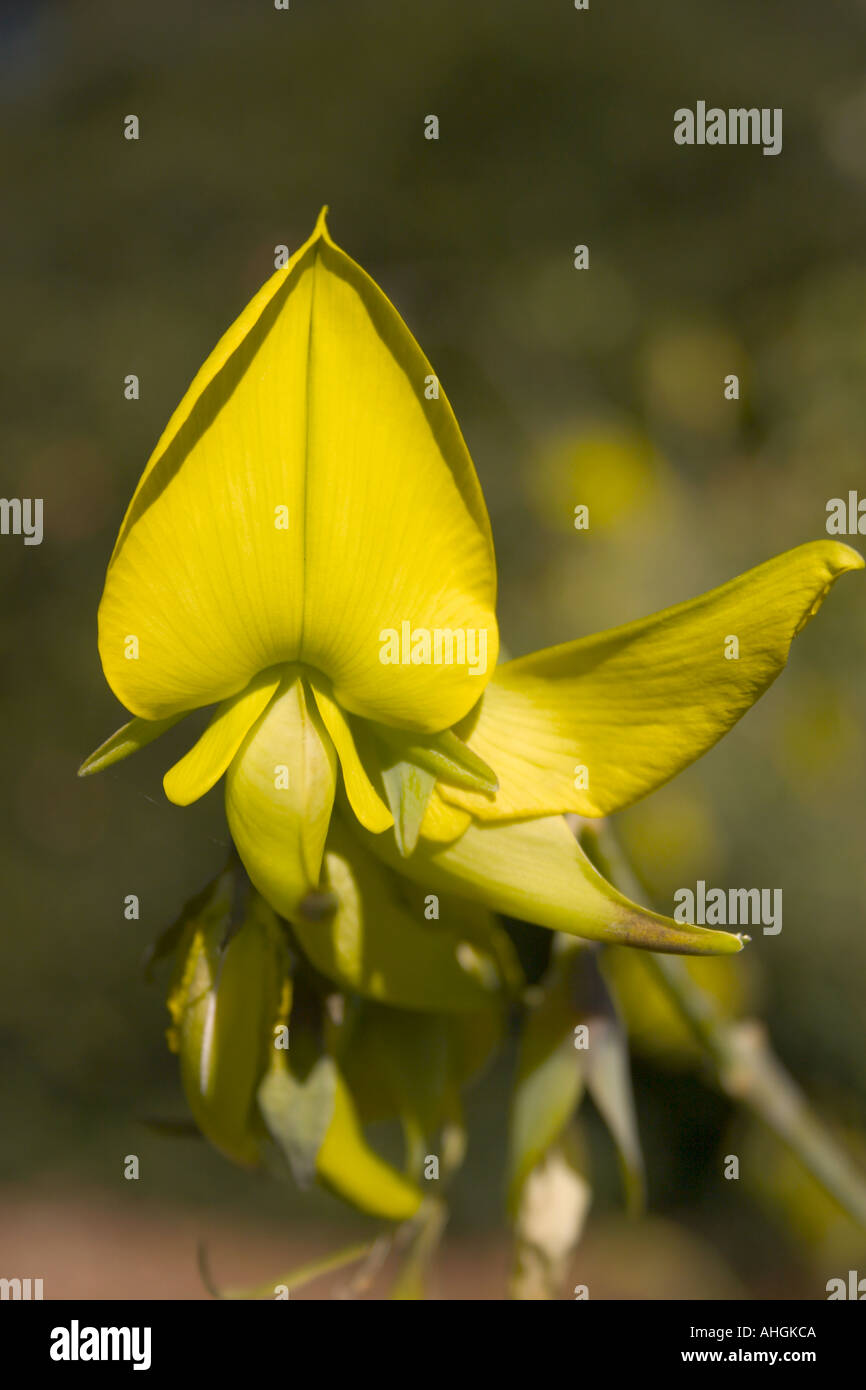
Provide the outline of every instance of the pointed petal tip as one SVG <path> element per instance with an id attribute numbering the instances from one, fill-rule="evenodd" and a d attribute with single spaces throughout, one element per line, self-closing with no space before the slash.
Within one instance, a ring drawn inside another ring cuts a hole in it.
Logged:
<path id="1" fill-rule="evenodd" d="M 698 927 L 693 929 L 693 945 L 679 948 L 679 953 L 709 956 L 722 956 L 738 954 L 751 939 L 746 933 L 735 933 Z"/>
<path id="2" fill-rule="evenodd" d="M 732 933 L 702 929 L 703 934 L 696 953 L 716 956 L 738 954 L 751 939 L 746 933 Z"/>
<path id="3" fill-rule="evenodd" d="M 738 954 L 750 938 L 741 933 L 736 934 L 704 927 L 676 924 L 672 921 L 630 905 L 621 925 L 626 929 L 618 934 L 619 944 L 666 954 L 690 956 L 717 957 Z"/>
<path id="4" fill-rule="evenodd" d="M 325 204 L 320 211 L 315 226 L 313 234 L 314 237 L 319 236 L 328 241 L 332 241 L 330 235 L 327 225 L 327 219 L 329 212 L 329 205 Z"/>
<path id="5" fill-rule="evenodd" d="M 83 761 L 77 773 L 80 778 L 101 771 L 146 746 L 184 717 L 184 712 L 161 720 L 147 720 L 136 717 L 125 724 L 107 739 Z"/>
<path id="6" fill-rule="evenodd" d="M 116 734 L 110 739 L 106 740 L 83 760 L 77 770 L 77 777 L 81 778 L 93 775 L 115 759 L 105 755 L 113 750 L 114 740 L 118 739 Z M 122 729 L 118 734 L 123 733 Z"/>

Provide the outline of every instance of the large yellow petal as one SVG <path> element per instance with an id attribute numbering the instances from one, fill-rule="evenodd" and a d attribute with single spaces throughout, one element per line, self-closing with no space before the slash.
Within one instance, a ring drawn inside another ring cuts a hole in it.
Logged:
<path id="1" fill-rule="evenodd" d="M 316 708 L 298 673 L 288 672 L 275 698 L 248 734 L 229 768 L 226 780 L 226 811 L 231 836 L 253 884 L 275 911 L 287 918 L 294 916 L 303 898 L 318 889 L 324 848 L 336 787 L 336 754 Z"/>
<path id="2" fill-rule="evenodd" d="M 473 706 L 496 663 L 495 570 L 487 513 L 468 452 L 445 395 L 432 396 L 433 370 L 397 313 L 375 283 L 330 240 L 322 215 L 310 240 L 268 281 L 206 361 L 169 423 L 133 497 L 112 558 L 99 614 L 100 652 L 108 683 L 132 713 L 154 721 L 243 691 L 258 671 L 295 660 L 324 673 L 342 707 L 371 719 L 426 731 L 442 730 Z M 432 659 L 412 662 L 413 640 L 427 632 Z M 396 664 L 384 664 L 390 631 L 401 635 Z"/>
<path id="3" fill-rule="evenodd" d="M 452 893 L 483 904 L 492 910 L 579 937 L 681 954 L 732 954 L 742 949 L 739 936 L 680 923 L 635 905 L 616 890 L 601 876 L 572 836 L 562 816 L 496 826 L 471 824 L 459 840 L 445 847 L 422 839 L 411 856 L 402 859 L 391 836 L 375 837 L 358 829 L 357 834 L 376 856 L 431 893 Z"/>
<path id="4" fill-rule="evenodd" d="M 442 797 L 485 821 L 569 811 L 595 817 L 621 809 L 660 785 L 708 750 L 751 706 L 784 668 L 792 639 L 814 615 L 835 580 L 846 571 L 864 567 L 861 555 L 839 542 L 821 541 L 802 545 L 693 600 L 627 625 L 507 663 L 498 668 L 480 703 L 457 731 L 497 773 L 501 787 L 494 798 L 439 783 Z"/>

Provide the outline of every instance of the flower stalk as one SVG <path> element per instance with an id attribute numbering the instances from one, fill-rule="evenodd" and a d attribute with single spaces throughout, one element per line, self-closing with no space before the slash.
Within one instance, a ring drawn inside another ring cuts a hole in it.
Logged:
<path id="1" fill-rule="evenodd" d="M 743 1106 L 787 1145 L 826 1192 L 843 1208 L 850 1218 L 866 1230 L 866 1180 L 811 1108 L 806 1098 L 773 1051 L 765 1025 L 753 1019 L 735 1021 L 725 1018 L 709 995 L 693 979 L 680 959 L 644 951 L 638 955 L 641 965 L 662 989 L 701 1047 L 711 1065 L 718 1088 L 734 1102 Z M 639 891 L 638 880 L 609 821 L 602 819 L 592 821 L 571 817 L 572 828 L 588 854 L 624 893 Z"/>

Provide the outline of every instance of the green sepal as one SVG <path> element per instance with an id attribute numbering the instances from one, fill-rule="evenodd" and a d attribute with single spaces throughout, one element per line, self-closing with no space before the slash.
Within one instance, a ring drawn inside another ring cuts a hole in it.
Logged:
<path id="1" fill-rule="evenodd" d="M 336 1068 L 332 1058 L 321 1056 L 302 1079 L 294 1075 L 285 1054 L 275 1051 L 270 1067 L 259 1085 L 257 1094 L 258 1104 L 267 1129 L 288 1163 L 298 1187 L 302 1189 L 309 1187 L 314 1179 L 318 1155 L 334 1114 L 336 1087 Z"/>
<path id="2" fill-rule="evenodd" d="M 494 794 L 498 787 L 498 779 L 494 770 L 451 730 L 428 736 L 406 733 L 396 729 L 377 725 L 374 730 L 381 742 L 397 753 L 400 759 L 425 769 L 437 779 L 468 791 Z"/>
<path id="3" fill-rule="evenodd" d="M 436 780 L 432 773 L 410 762 L 399 761 L 383 769 L 382 776 L 388 804 L 394 819 L 394 832 L 398 850 L 405 858 L 413 852 L 417 844 L 421 826 Z"/>
<path id="4" fill-rule="evenodd" d="M 122 726 L 85 759 L 78 770 L 78 776 L 87 776 L 103 770 L 133 754 L 156 739 L 186 716 L 188 710 L 164 719 L 150 721 L 136 717 Z"/>

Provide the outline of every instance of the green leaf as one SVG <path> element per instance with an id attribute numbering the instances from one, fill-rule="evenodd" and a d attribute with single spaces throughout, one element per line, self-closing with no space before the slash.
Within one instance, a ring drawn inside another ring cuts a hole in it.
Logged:
<path id="1" fill-rule="evenodd" d="M 313 1181 L 318 1155 L 334 1114 L 336 1087 L 336 1068 L 332 1058 L 321 1056 L 303 1080 L 295 1077 L 284 1059 L 284 1054 L 275 1052 L 273 1062 L 258 1088 L 258 1103 L 268 1130 L 288 1162 L 298 1186 L 306 1189 Z"/>

